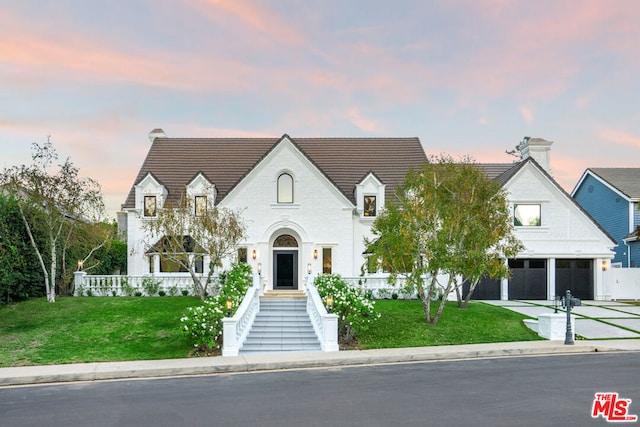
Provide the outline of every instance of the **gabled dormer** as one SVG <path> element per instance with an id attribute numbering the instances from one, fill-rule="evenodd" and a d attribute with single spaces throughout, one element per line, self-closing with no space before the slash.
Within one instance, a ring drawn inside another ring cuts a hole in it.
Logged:
<path id="1" fill-rule="evenodd" d="M 186 194 L 189 199 L 189 203 L 193 208 L 196 215 L 202 214 L 208 210 L 213 208 L 216 200 L 217 192 L 215 184 L 210 181 L 203 172 L 198 172 L 195 176 L 186 186 Z"/>
<path id="2" fill-rule="evenodd" d="M 158 209 L 164 206 L 168 193 L 166 187 L 149 172 L 139 183 L 135 185 L 135 209 L 144 217 L 150 218 L 156 216 Z"/>
<path id="3" fill-rule="evenodd" d="M 360 217 L 364 219 L 375 219 L 384 208 L 385 204 L 385 190 L 386 186 L 373 172 L 369 172 L 356 186 L 355 191 L 355 195 L 357 206 L 357 212 Z"/>

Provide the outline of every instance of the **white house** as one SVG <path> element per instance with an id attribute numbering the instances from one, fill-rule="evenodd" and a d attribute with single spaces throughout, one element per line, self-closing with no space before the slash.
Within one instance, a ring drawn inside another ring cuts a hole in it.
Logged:
<path id="1" fill-rule="evenodd" d="M 194 198 L 195 204 L 240 209 L 247 226 L 247 239 L 239 250 L 239 258 L 260 270 L 267 289 L 298 289 L 309 272 L 339 273 L 345 276 L 359 276 L 364 262 L 364 237 L 369 235 L 371 225 L 380 210 L 411 167 L 419 165 L 427 159 L 419 138 L 292 138 L 287 135 L 277 138 L 227 138 L 199 139 L 167 138 L 159 128 L 150 133 L 152 145 L 123 207 L 127 217 L 129 255 L 127 272 L 132 276 L 164 271 L 158 255 L 148 253 L 150 239 L 144 237 L 142 227 L 166 201 L 176 201 L 185 193 Z"/>
<path id="2" fill-rule="evenodd" d="M 602 300 L 608 298 L 603 274 L 614 254 L 612 250 L 616 243 L 614 239 L 591 218 L 561 187 L 551 176 L 550 166 L 552 142 L 537 138 L 526 138 L 516 147 L 520 154 L 520 161 L 510 164 L 480 164 L 487 174 L 500 182 L 507 192 L 507 196 L 514 219 L 515 234 L 526 248 L 517 258 L 508 260 L 512 278 L 499 282 L 488 280 L 477 288 L 475 297 L 481 299 L 552 299 L 557 295 L 563 295 L 568 288 L 573 295 L 581 298 Z"/>
<path id="3" fill-rule="evenodd" d="M 292 138 L 285 134 L 280 138 L 168 138 L 160 128 L 149 134 L 152 145 L 123 207 L 128 229 L 128 274 L 135 275 L 163 272 L 164 267 L 157 255 L 149 252 L 149 240 L 143 235 L 142 226 L 168 201 L 177 201 L 184 193 L 193 198 L 196 207 L 213 206 L 241 209 L 248 228 L 247 239 L 239 248 L 238 257 L 260 271 L 268 289 L 299 289 L 308 273 L 338 273 L 347 277 L 361 276 L 364 262 L 364 238 L 369 237 L 372 223 L 410 168 L 418 166 L 427 159 L 419 138 Z M 479 164 L 487 174 L 505 187 L 513 213 L 516 233 L 527 249 L 516 259 L 508 261 L 514 277 L 499 283 L 488 281 L 478 288 L 477 298 L 506 299 L 548 299 L 570 287 L 578 297 L 604 299 L 602 268 L 613 255 L 614 240 L 593 221 L 553 179 L 549 172 L 551 142 L 526 137 L 519 147 L 521 161 L 508 164 Z"/>

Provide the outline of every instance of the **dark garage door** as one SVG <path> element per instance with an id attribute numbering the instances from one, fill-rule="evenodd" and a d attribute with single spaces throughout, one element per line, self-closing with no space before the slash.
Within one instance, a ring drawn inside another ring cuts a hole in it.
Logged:
<path id="1" fill-rule="evenodd" d="M 518 299 L 543 300 L 547 299 L 547 272 L 545 259 L 509 259 L 509 267 L 511 271 L 511 277 L 509 281 L 509 299 Z"/>
<path id="2" fill-rule="evenodd" d="M 483 277 L 476 287 L 472 296 L 472 299 L 477 300 L 500 300 L 501 288 L 501 284 L 500 280 L 492 279 L 488 277 Z M 470 285 L 468 281 L 463 282 L 463 295 L 465 298 L 469 291 Z"/>
<path id="3" fill-rule="evenodd" d="M 567 289 L 570 290 L 573 296 L 587 300 L 593 300 L 593 260 L 589 259 L 557 259 L 555 272 L 556 274 L 556 295 L 565 295 Z"/>

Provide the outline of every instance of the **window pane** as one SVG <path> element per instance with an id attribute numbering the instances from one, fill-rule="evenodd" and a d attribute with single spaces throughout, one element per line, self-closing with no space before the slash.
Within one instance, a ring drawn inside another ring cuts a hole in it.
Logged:
<path id="1" fill-rule="evenodd" d="M 156 196 L 145 196 L 144 199 L 144 216 L 147 217 L 151 217 L 156 216 Z"/>
<path id="2" fill-rule="evenodd" d="M 207 208 L 207 197 L 205 196 L 196 196 L 195 199 L 195 215 L 198 216 L 203 216 L 206 214 Z"/>
<path id="3" fill-rule="evenodd" d="M 376 196 L 365 196 L 364 199 L 364 216 L 376 216 Z"/>
<path id="4" fill-rule="evenodd" d="M 540 215 L 541 207 L 539 204 L 516 204 L 514 207 L 514 226 L 541 226 L 541 213 Z"/>
<path id="5" fill-rule="evenodd" d="M 298 247 L 298 244 L 296 240 L 293 236 L 289 235 L 282 235 L 275 239 L 273 247 Z"/>
<path id="6" fill-rule="evenodd" d="M 322 264 L 323 274 L 331 274 L 332 272 L 332 249 L 330 248 L 323 248 L 322 251 Z"/>
<path id="7" fill-rule="evenodd" d="M 293 181 L 292 177 L 288 174 L 283 174 L 278 178 L 277 191 L 277 203 L 293 203 Z"/>
<path id="8" fill-rule="evenodd" d="M 247 263 L 247 248 L 243 247 L 242 247 L 238 249 L 238 262 L 241 263 Z"/>

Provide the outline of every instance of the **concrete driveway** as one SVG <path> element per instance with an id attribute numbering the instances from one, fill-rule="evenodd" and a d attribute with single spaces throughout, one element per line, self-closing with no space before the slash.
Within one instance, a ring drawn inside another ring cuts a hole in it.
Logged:
<path id="1" fill-rule="evenodd" d="M 575 333 L 586 339 L 605 339 L 640 338 L 640 306 L 622 302 L 612 301 L 583 301 L 581 306 L 572 308 L 572 315 L 575 315 Z M 480 301 L 484 303 L 505 308 L 535 319 L 540 314 L 554 312 L 554 301 L 528 300 L 511 300 L 509 301 Z M 560 306 L 557 312 L 565 312 Z"/>

